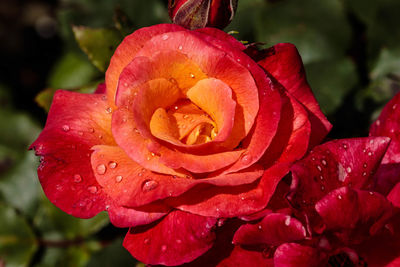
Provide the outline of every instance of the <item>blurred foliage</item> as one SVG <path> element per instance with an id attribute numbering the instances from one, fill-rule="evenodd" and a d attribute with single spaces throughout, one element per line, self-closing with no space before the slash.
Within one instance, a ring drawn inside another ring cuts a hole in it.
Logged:
<path id="1" fill-rule="evenodd" d="M 371 118 L 395 94 L 400 91 L 400 28 L 397 23 L 400 12 L 400 0 L 365 1 L 359 0 L 240 0 L 236 17 L 226 31 L 238 31 L 234 36 L 240 40 L 251 42 L 263 42 L 266 48 L 280 42 L 291 42 L 297 46 L 304 62 L 309 82 L 322 108 L 334 125 L 331 138 L 362 136 L 367 133 Z M 103 213 L 89 220 L 78 219 L 64 213 L 50 203 L 44 195 L 37 178 L 36 171 L 38 160 L 27 148 L 40 132 L 42 121 L 16 109 L 11 101 L 14 88 L 5 85 L 0 83 L 0 265 L 13 266 L 128 266 L 140 265 L 121 247 L 124 230 L 110 230 L 107 214 Z M 99 83 L 104 81 L 104 74 L 111 56 L 122 38 L 140 27 L 169 22 L 165 1 L 159 0 L 134 1 L 130 0 L 59 0 L 53 15 L 57 22 L 57 34 L 62 43 L 60 55 L 47 77 L 46 85 L 36 98 L 36 103 L 48 112 L 55 90 L 63 89 L 86 93 L 93 93 Z"/>

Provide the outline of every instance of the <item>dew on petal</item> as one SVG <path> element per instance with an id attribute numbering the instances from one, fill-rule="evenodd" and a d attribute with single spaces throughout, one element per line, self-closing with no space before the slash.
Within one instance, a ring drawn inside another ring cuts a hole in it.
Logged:
<path id="1" fill-rule="evenodd" d="M 347 144 L 343 144 L 342 146 L 345 150 L 346 149 L 348 148 Z"/>
<path id="2" fill-rule="evenodd" d="M 363 172 L 362 175 L 365 176 L 368 174 L 365 172 Z"/>
<path id="3" fill-rule="evenodd" d="M 195 76 L 192 72 L 190 75 L 191 78 L 195 78 Z"/>
<path id="4" fill-rule="evenodd" d="M 89 128 L 89 132 L 94 133 L 95 130 L 93 128 Z"/>
<path id="5" fill-rule="evenodd" d="M 346 171 L 349 173 L 353 172 L 352 171 L 351 167 L 347 167 Z"/>
<path id="6" fill-rule="evenodd" d="M 148 192 L 155 189 L 156 187 L 157 189 L 158 183 L 159 182 L 152 180 L 148 180 L 144 181 L 142 185 L 142 189 L 144 192 Z"/>
<path id="7" fill-rule="evenodd" d="M 145 238 L 147 239 L 144 239 L 144 244 L 148 245 L 150 243 L 150 239 L 149 238 Z"/>
<path id="8" fill-rule="evenodd" d="M 110 114 L 112 112 L 112 108 L 110 107 L 109 106 L 106 110 L 106 113 Z"/>
<path id="9" fill-rule="evenodd" d="M 326 160 L 322 159 L 321 162 L 325 167 L 327 164 Z"/>
<path id="10" fill-rule="evenodd" d="M 321 187 L 321 191 L 324 191 L 325 190 L 325 186 L 322 185 Z"/>
<path id="11" fill-rule="evenodd" d="M 364 163 L 363 166 L 363 168 L 367 168 L 367 163 Z"/>
<path id="12" fill-rule="evenodd" d="M 338 195 L 338 199 L 341 200 L 342 200 L 342 196 L 340 195 Z"/>
<path id="13" fill-rule="evenodd" d="M 112 161 L 111 162 L 110 161 L 108 165 L 110 169 L 113 169 L 117 167 L 117 163 Z"/>
<path id="14" fill-rule="evenodd" d="M 168 34 L 164 34 L 162 37 L 162 41 L 163 39 L 164 41 L 168 39 L 169 37 L 169 35 Z"/>
<path id="15" fill-rule="evenodd" d="M 258 227 L 259 230 L 262 230 L 262 226 L 260 224 Z"/>
<path id="16" fill-rule="evenodd" d="M 74 182 L 78 183 L 82 181 L 82 179 L 81 175 L 77 174 L 75 174 L 73 178 L 74 178 Z"/>
<path id="17" fill-rule="evenodd" d="M 322 170 L 321 166 L 317 165 L 316 168 L 319 169 L 317 170 L 321 172 Z"/>
<path id="18" fill-rule="evenodd" d="M 181 45 L 179 45 L 178 49 L 181 50 L 183 49 L 183 46 Z"/>
<path id="19" fill-rule="evenodd" d="M 242 156 L 241 161 L 245 163 L 249 163 L 251 160 L 251 156 L 247 154 L 246 154 Z"/>
<path id="20" fill-rule="evenodd" d="M 124 176 L 119 175 L 115 177 L 115 181 L 118 183 L 120 183 L 122 181 L 123 177 Z"/>
<path id="21" fill-rule="evenodd" d="M 161 247 L 161 251 L 164 252 L 167 250 L 167 246 L 166 245 L 162 245 Z"/>
<path id="22" fill-rule="evenodd" d="M 98 190 L 96 186 L 90 186 L 89 188 L 88 186 L 88 191 L 93 194 L 95 194 L 97 191 Z"/>
<path id="23" fill-rule="evenodd" d="M 284 223 L 285 223 L 286 226 L 289 226 L 291 222 L 291 217 L 289 216 L 287 216 Z"/>
<path id="24" fill-rule="evenodd" d="M 63 131 L 68 132 L 70 129 L 71 128 L 67 125 L 63 125 L 62 128 Z"/>
<path id="25" fill-rule="evenodd" d="M 179 245 L 180 243 L 181 245 L 182 241 L 181 239 L 177 239 L 176 241 Z"/>
<path id="26" fill-rule="evenodd" d="M 96 169 L 97 173 L 100 175 L 101 175 L 105 174 L 106 170 L 106 166 L 103 164 L 101 164 L 97 166 Z"/>
<path id="27" fill-rule="evenodd" d="M 78 131 L 78 134 L 81 136 L 83 136 L 84 133 L 82 131 Z"/>

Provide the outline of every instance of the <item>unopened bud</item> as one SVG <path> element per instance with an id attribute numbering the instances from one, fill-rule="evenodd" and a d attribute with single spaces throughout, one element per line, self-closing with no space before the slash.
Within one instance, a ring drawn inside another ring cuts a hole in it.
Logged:
<path id="1" fill-rule="evenodd" d="M 168 8 L 170 17 L 174 23 L 189 29 L 196 29 L 206 27 L 215 27 L 223 29 L 231 22 L 236 11 L 238 0 L 169 0 Z"/>

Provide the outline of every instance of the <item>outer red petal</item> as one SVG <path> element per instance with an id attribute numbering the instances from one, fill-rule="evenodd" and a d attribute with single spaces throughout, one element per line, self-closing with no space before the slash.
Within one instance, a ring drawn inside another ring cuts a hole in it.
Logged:
<path id="1" fill-rule="evenodd" d="M 309 208 L 313 210 L 315 203 L 327 193 L 337 188 L 348 185 L 354 188 L 366 188 L 371 185 L 372 175 L 379 165 L 389 143 L 389 138 L 382 137 L 370 138 L 359 138 L 335 140 L 315 147 L 311 153 L 292 167 L 293 178 L 291 187 L 292 191 L 289 197 L 290 202 L 296 207 Z"/>
<path id="2" fill-rule="evenodd" d="M 287 174 L 289 168 L 289 164 L 277 164 L 265 171 L 260 181 L 250 184 L 238 186 L 224 187 L 198 187 L 191 190 L 177 198 L 170 199 L 166 200 L 168 204 L 182 210 L 205 216 L 222 217 L 233 217 L 255 213 L 265 208 L 269 200 L 273 194 L 279 181 Z"/>
<path id="3" fill-rule="evenodd" d="M 270 267 L 274 267 L 274 263 L 272 258 L 269 258 L 263 255 L 263 253 L 259 251 L 253 251 L 244 249 L 239 246 L 235 246 L 233 250 L 229 256 L 218 264 L 217 266 L 220 267 L 244 266 L 257 266 Z"/>
<path id="4" fill-rule="evenodd" d="M 378 170 L 375 178 L 377 185 L 377 191 L 387 194 L 396 183 L 400 181 L 400 92 L 385 106 L 377 120 L 371 125 L 370 134 L 372 136 L 386 136 L 392 139 L 391 143 L 382 161 L 382 164 Z"/>
<path id="5" fill-rule="evenodd" d="M 400 208 L 400 182 L 393 187 L 393 188 L 388 195 L 387 198 L 393 205 Z"/>
<path id="6" fill-rule="evenodd" d="M 46 196 L 57 206 L 69 214 L 83 218 L 88 218 L 105 209 L 108 197 L 97 182 L 93 174 L 90 161 L 91 149 L 93 145 L 102 144 L 115 144 L 110 132 L 111 118 L 110 111 L 105 95 L 98 94 L 94 95 L 82 94 L 65 91 L 56 91 L 45 127 L 39 137 L 31 146 L 41 158 L 41 163 L 38 169 L 38 175 Z"/>
<path id="7" fill-rule="evenodd" d="M 311 124 L 311 138 L 310 145 L 311 147 L 320 143 L 330 130 L 332 126 L 321 111 L 319 105 L 314 96 L 307 82 L 302 60 L 295 46 L 287 43 L 281 43 L 261 52 L 265 57 L 261 59 L 258 63 L 289 91 L 290 94 L 303 104 L 309 113 L 309 116 Z"/>
<path id="8" fill-rule="evenodd" d="M 109 217 L 111 222 L 114 226 L 123 228 L 128 227 L 135 227 L 141 225 L 145 225 L 153 222 L 163 217 L 169 212 L 170 208 L 164 205 L 153 205 L 148 207 L 144 207 L 140 210 L 125 207 L 114 204 L 106 207 L 108 212 Z"/>
<path id="9" fill-rule="evenodd" d="M 318 250 L 311 247 L 301 245 L 294 243 L 287 243 L 278 247 L 276 251 L 274 257 L 274 267 L 317 267 L 326 266 L 328 260 L 326 255 Z"/>
<path id="10" fill-rule="evenodd" d="M 212 230 L 216 222 L 216 218 L 204 217 L 195 215 L 179 211 L 173 211 L 156 224 L 145 227 L 139 227 L 131 228 L 125 238 L 123 245 L 135 258 L 147 264 L 179 265 L 194 260 L 212 247 L 216 236 Z"/>
<path id="11" fill-rule="evenodd" d="M 254 224 L 247 224 L 240 227 L 235 234 L 233 241 L 234 244 L 247 245 L 251 245 L 264 244 L 274 246 L 279 245 L 283 243 L 296 241 L 304 239 L 306 236 L 306 231 L 301 222 L 291 216 L 279 213 L 271 213 L 264 217 L 261 222 Z"/>
<path id="12" fill-rule="evenodd" d="M 256 165 L 240 172 L 208 178 L 198 179 L 191 179 L 184 177 L 180 177 L 155 173 L 145 169 L 140 165 L 131 160 L 122 149 L 116 146 L 94 146 L 95 151 L 92 156 L 92 165 L 95 172 L 95 176 L 99 184 L 103 187 L 105 192 L 120 206 L 137 207 L 148 204 L 157 200 L 166 198 L 179 196 L 197 185 L 202 185 L 207 187 L 218 186 L 228 186 L 232 187 L 245 184 L 250 184 L 257 180 L 262 175 L 263 171 L 261 167 Z M 100 166 L 101 172 L 98 172 Z"/>

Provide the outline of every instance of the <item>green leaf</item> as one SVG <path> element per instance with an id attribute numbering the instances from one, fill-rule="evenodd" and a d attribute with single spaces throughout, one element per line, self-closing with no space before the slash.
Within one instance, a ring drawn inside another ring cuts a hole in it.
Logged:
<path id="1" fill-rule="evenodd" d="M 46 111 L 48 112 L 50 108 L 53 98 L 54 95 L 57 90 L 58 89 L 51 88 L 47 88 L 39 93 L 36 97 L 35 99 L 36 103 Z M 97 88 L 97 86 L 103 81 L 95 81 L 97 82 L 92 82 L 86 85 L 79 88 L 69 89 L 66 90 L 82 93 L 93 93 Z"/>
<path id="2" fill-rule="evenodd" d="M 122 35 L 115 29 L 110 29 L 100 28 L 96 29 L 88 27 L 82 26 L 73 26 L 73 30 L 75 37 L 83 51 L 86 53 L 91 61 L 100 71 L 105 72 L 105 71 L 109 64 L 110 59 L 119 43 L 122 41 Z"/>
<path id="3" fill-rule="evenodd" d="M 124 249 L 122 245 L 123 239 L 117 239 L 112 243 L 101 250 L 93 254 L 87 266 L 88 267 L 104 267 L 125 266 L 138 266 L 138 262 L 132 257 L 126 249 Z"/>
<path id="4" fill-rule="evenodd" d="M 34 225 L 42 234 L 44 238 L 51 240 L 72 240 L 78 238 L 83 238 L 87 237 L 103 228 L 103 227 L 109 223 L 108 216 L 105 212 L 103 212 L 90 219 L 80 219 L 67 214 L 55 206 L 44 196 L 43 197 L 40 206 L 34 220 Z"/>
<path id="5" fill-rule="evenodd" d="M 323 111 L 329 114 L 333 113 L 341 104 L 343 99 L 346 95 L 357 83 L 357 76 L 354 64 L 349 58 L 341 58 L 340 59 L 314 63 L 306 65 L 307 77 L 311 87 Z"/>
<path id="6" fill-rule="evenodd" d="M 316 0 L 287 0 L 285 1 L 278 1 L 275 3 L 265 4 L 264 8 L 260 7 L 255 14 L 258 20 L 256 24 L 257 41 L 266 43 L 271 46 L 277 43 L 287 42 L 292 43 L 297 46 L 303 59 L 304 63 L 308 63 L 337 58 L 343 56 L 348 48 L 350 40 L 350 29 L 346 19 L 345 12 L 342 4 L 340 0 L 328 0 L 324 1 Z"/>
<path id="7" fill-rule="evenodd" d="M 17 214 L 15 210 L 0 203 L 0 257 L 5 263 L 6 267 L 28 266 L 29 263 L 33 254 L 37 250 L 37 245 L 35 237 L 32 231 L 24 218 Z"/>
<path id="8" fill-rule="evenodd" d="M 39 126 L 27 115 L 14 110 L 0 109 L 0 123 L 1 127 L 0 136 L 0 143 L 14 148 L 22 150 L 26 150 L 29 144 L 35 140 L 40 131 Z"/>
<path id="9" fill-rule="evenodd" d="M 52 71 L 49 77 L 48 84 L 49 88 L 64 89 L 69 89 L 78 88 L 83 86 L 93 81 L 95 77 L 100 76 L 100 74 L 96 68 L 87 60 L 83 54 L 81 55 L 75 52 L 66 52 L 58 61 Z"/>
<path id="10" fill-rule="evenodd" d="M 0 176 L 0 194 L 3 198 L 5 202 L 22 212 L 22 213 L 31 217 L 34 215 L 37 208 L 40 189 L 37 173 L 38 160 L 34 153 L 27 150 L 23 155 L 22 159 L 14 165 L 6 172 Z"/>

